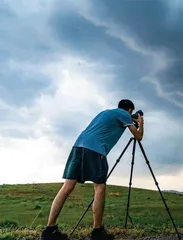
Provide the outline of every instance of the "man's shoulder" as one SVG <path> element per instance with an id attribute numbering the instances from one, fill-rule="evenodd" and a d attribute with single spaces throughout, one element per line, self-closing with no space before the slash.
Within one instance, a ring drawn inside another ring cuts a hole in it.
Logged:
<path id="1" fill-rule="evenodd" d="M 115 108 L 110 110 L 113 112 L 121 115 L 127 116 L 130 116 L 130 113 L 127 111 L 123 109 L 119 108 Z"/>
<path id="2" fill-rule="evenodd" d="M 130 117 L 130 113 L 127 111 L 123 109 L 117 108 L 112 108 L 110 109 L 106 109 L 100 112 L 98 115 L 99 116 L 103 118 L 111 116 L 121 117 L 125 116 L 123 117 Z"/>

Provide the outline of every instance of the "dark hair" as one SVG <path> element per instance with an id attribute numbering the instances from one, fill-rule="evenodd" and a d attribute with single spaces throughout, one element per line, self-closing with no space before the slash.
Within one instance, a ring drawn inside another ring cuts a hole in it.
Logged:
<path id="1" fill-rule="evenodd" d="M 135 108 L 135 107 L 132 101 L 131 101 L 127 99 L 125 99 L 121 100 L 118 104 L 118 108 L 120 108 L 128 111 L 130 108 L 134 110 Z"/>

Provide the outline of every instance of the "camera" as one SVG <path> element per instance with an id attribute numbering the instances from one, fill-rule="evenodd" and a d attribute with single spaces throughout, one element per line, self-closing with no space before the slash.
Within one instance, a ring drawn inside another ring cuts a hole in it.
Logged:
<path id="1" fill-rule="evenodd" d="M 138 129 L 139 125 L 138 122 L 134 121 L 134 119 L 138 119 L 138 115 L 143 116 L 144 115 L 142 111 L 143 110 L 138 110 L 136 113 L 131 116 L 133 121 L 136 128 Z"/>
<path id="2" fill-rule="evenodd" d="M 143 116 L 144 115 L 142 111 L 143 110 L 138 110 L 136 113 L 131 116 L 133 120 L 134 119 L 138 119 L 138 115 Z"/>

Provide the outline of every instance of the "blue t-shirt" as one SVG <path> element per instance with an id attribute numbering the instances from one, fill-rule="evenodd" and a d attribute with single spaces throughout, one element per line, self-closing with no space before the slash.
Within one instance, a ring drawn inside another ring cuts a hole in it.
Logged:
<path id="1" fill-rule="evenodd" d="M 118 141 L 122 135 L 125 130 L 126 127 L 134 124 L 132 120 L 131 116 L 129 112 L 119 108 L 115 108 L 117 109 L 111 109 L 103 111 L 96 116 L 91 122 L 88 126 L 80 135 L 76 141 L 74 145 L 76 147 L 83 147 L 94 151 L 106 156 Z"/>

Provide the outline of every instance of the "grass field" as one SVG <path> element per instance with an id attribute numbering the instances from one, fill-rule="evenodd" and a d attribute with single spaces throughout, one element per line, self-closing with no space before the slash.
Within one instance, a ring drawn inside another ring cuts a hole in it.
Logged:
<path id="1" fill-rule="evenodd" d="M 62 184 L 58 183 L 49 183 L 47 184 L 6 185 L 0 185 L 0 239 L 36 239 L 39 235 L 42 228 L 46 225 L 51 204 Z M 133 227 L 129 220 L 128 231 L 124 230 L 125 217 L 128 193 L 128 188 L 108 185 L 107 187 L 106 202 L 104 216 L 104 223 L 112 232 L 116 234 L 118 240 L 128 237 L 132 239 L 148 235 L 156 236 L 157 235 L 164 235 L 174 233 L 174 229 L 158 191 L 154 191 L 132 188 L 130 207 L 130 215 L 133 221 Z M 59 227 L 63 228 L 65 232 L 69 234 L 91 200 L 93 196 L 93 184 L 79 184 L 68 199 L 58 220 Z M 173 218 L 178 229 L 182 234 L 183 231 L 183 195 L 179 195 L 170 193 L 163 193 Z M 85 237 L 90 233 L 92 226 L 92 212 L 90 208 L 74 234 L 74 239 Z"/>

